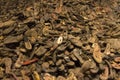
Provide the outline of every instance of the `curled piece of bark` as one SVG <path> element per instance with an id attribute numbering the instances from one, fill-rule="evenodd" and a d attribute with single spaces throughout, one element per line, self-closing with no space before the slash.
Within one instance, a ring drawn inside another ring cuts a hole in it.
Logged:
<path id="1" fill-rule="evenodd" d="M 23 70 L 21 70 L 21 72 L 23 80 L 29 80 L 31 79 L 27 76 L 25 71 Z"/>
<path id="2" fill-rule="evenodd" d="M 72 72 L 71 71 L 66 80 L 77 80 L 77 79 L 74 73 Z"/>
<path id="3" fill-rule="evenodd" d="M 56 80 L 66 80 L 65 77 L 62 76 L 58 76 Z"/>
<path id="4" fill-rule="evenodd" d="M 111 64 L 113 68 L 120 70 L 120 64 L 118 62 L 118 64 L 115 62 L 114 62 Z"/>
<path id="5" fill-rule="evenodd" d="M 90 69 L 91 73 L 96 73 L 100 70 L 99 69 L 96 64 L 96 63 L 92 61 L 91 64 L 91 65 Z"/>
<path id="6" fill-rule="evenodd" d="M 12 62 L 11 58 L 5 57 L 7 58 L 3 58 L 3 61 L 5 65 L 6 69 L 5 68 L 5 73 L 10 73 L 11 71 Z"/>
<path id="7" fill-rule="evenodd" d="M 16 36 L 9 36 L 4 39 L 4 44 L 14 43 L 18 42 L 23 39 L 23 35 L 20 35 Z"/>
<path id="8" fill-rule="evenodd" d="M 80 55 L 80 50 L 78 49 L 74 49 L 73 51 L 73 55 L 79 60 L 80 64 L 83 63 L 84 63 L 84 61 L 82 57 Z"/>
<path id="9" fill-rule="evenodd" d="M 4 76 L 4 70 L 1 66 L 0 68 L 0 78 L 3 78 Z"/>
<path id="10" fill-rule="evenodd" d="M 108 80 L 109 74 L 109 70 L 107 66 L 104 67 L 104 72 L 100 75 L 100 79 L 103 80 Z"/>
<path id="11" fill-rule="evenodd" d="M 8 21 L 2 23 L 1 21 L 0 25 L 0 28 L 3 28 L 11 25 L 15 23 L 15 21 L 10 20 Z"/>
<path id="12" fill-rule="evenodd" d="M 90 69 L 91 67 L 91 62 L 92 61 L 88 60 L 86 61 L 85 61 L 81 67 L 80 71 L 83 73 Z"/>
<path id="13" fill-rule="evenodd" d="M 93 46 L 93 56 L 94 60 L 98 63 L 101 63 L 102 61 L 102 57 L 103 57 L 99 46 L 98 43 L 94 43 Z"/>
<path id="14" fill-rule="evenodd" d="M 29 50 L 33 49 L 32 48 L 31 42 L 29 40 L 25 40 L 24 45 L 25 43 L 25 48 Z"/>
<path id="15" fill-rule="evenodd" d="M 19 54 L 19 56 L 14 65 L 15 68 L 20 68 L 22 66 L 23 60 L 22 62 L 23 55 L 21 54 Z"/>
<path id="16" fill-rule="evenodd" d="M 45 73 L 43 77 L 44 80 L 56 80 L 56 78 L 48 73 Z"/>
<path id="17" fill-rule="evenodd" d="M 41 80 L 41 78 L 37 71 L 34 71 L 32 77 L 33 75 L 33 80 Z"/>
<path id="18" fill-rule="evenodd" d="M 115 62 L 120 62 L 120 57 L 117 57 L 115 58 L 114 59 Z"/>

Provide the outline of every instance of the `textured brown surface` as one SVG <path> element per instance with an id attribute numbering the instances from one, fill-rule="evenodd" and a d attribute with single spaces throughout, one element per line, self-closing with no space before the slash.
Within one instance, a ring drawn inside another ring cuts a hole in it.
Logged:
<path id="1" fill-rule="evenodd" d="M 120 78 L 120 71 L 119 73 L 120 67 L 120 0 L 0 0 L 0 80 L 119 80 Z"/>

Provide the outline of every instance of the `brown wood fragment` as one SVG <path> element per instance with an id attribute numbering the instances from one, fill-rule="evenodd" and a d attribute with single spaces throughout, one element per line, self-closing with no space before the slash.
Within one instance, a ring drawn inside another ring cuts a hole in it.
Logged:
<path id="1" fill-rule="evenodd" d="M 33 80 L 41 80 L 41 78 L 37 71 L 34 71 L 32 77 L 33 75 Z"/>
<path id="2" fill-rule="evenodd" d="M 100 75 L 100 79 L 103 80 L 108 80 L 109 74 L 109 70 L 107 66 L 105 67 L 104 68 L 104 72 Z"/>
<path id="3" fill-rule="evenodd" d="M 32 48 L 32 46 L 29 40 L 27 41 L 25 41 L 24 45 L 25 43 L 25 48 L 29 50 L 33 49 Z"/>
<path id="4" fill-rule="evenodd" d="M 114 68 L 118 70 L 120 70 L 120 64 L 119 63 L 117 64 L 116 62 L 112 62 L 112 64 L 111 64 L 113 68 Z"/>
<path id="5" fill-rule="evenodd" d="M 114 59 L 115 62 L 120 62 L 120 57 L 117 57 L 115 58 Z"/>
<path id="6" fill-rule="evenodd" d="M 10 21 L 2 22 L 0 24 L 0 28 L 3 28 L 11 25 L 15 23 L 15 21 L 9 20 Z"/>
<path id="7" fill-rule="evenodd" d="M 94 43 L 93 46 L 93 57 L 97 63 L 101 63 L 102 61 L 102 54 L 99 46 L 98 43 Z"/>

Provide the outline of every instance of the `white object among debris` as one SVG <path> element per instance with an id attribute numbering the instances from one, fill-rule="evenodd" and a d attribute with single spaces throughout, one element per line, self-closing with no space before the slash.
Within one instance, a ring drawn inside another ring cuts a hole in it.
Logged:
<path id="1" fill-rule="evenodd" d="M 64 37 L 60 36 L 57 41 L 57 44 L 61 44 L 63 42 L 63 38 Z"/>

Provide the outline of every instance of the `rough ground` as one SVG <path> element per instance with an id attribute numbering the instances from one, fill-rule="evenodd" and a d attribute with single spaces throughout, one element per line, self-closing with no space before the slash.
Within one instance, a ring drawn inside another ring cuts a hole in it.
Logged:
<path id="1" fill-rule="evenodd" d="M 0 80 L 120 80 L 120 0 L 0 0 Z"/>

